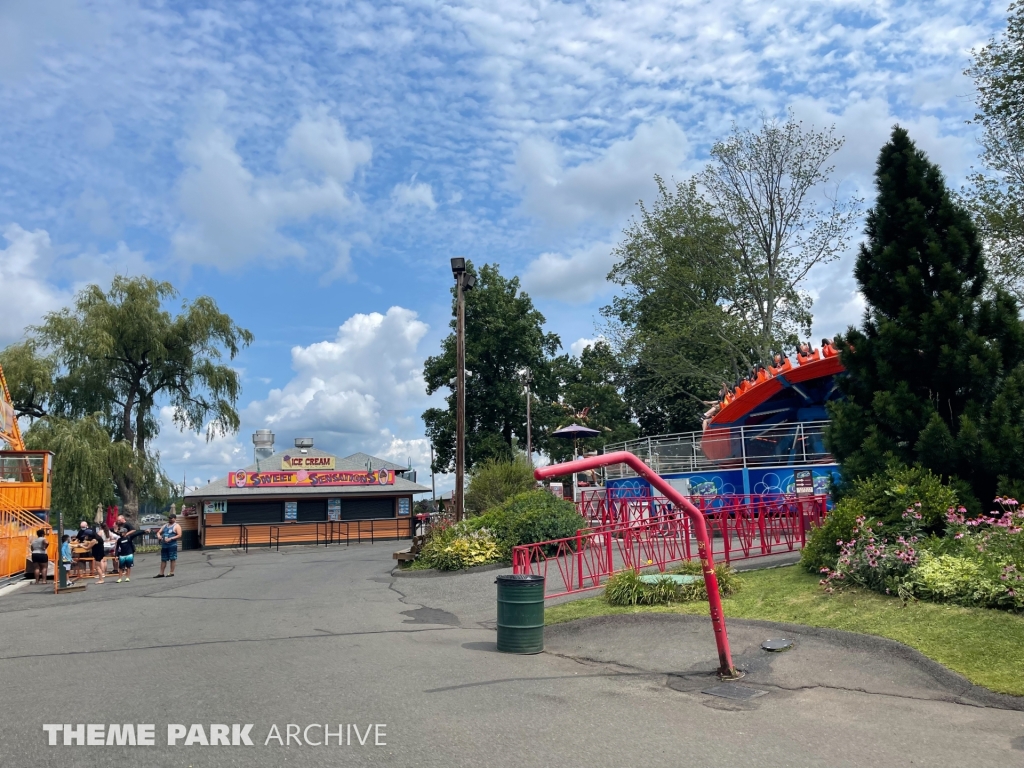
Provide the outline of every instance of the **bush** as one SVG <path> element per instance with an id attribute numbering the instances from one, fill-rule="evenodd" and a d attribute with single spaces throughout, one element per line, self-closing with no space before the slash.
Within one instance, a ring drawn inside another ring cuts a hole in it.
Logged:
<path id="1" fill-rule="evenodd" d="M 467 515 L 472 516 L 481 514 L 501 504 L 511 497 L 530 491 L 536 487 L 536 482 L 533 476 L 533 468 L 524 456 L 517 456 L 511 461 L 490 459 L 476 466 L 472 472 L 465 497 L 465 506 Z"/>
<path id="2" fill-rule="evenodd" d="M 687 561 L 671 572 L 699 577 L 693 583 L 680 585 L 675 583 L 668 575 L 649 584 L 641 580 L 642 574 L 634 570 L 627 570 L 611 577 L 605 587 L 605 598 L 610 604 L 624 606 L 647 605 L 657 605 L 675 602 L 707 600 L 707 591 L 703 576 L 703 570 L 700 561 Z M 741 588 L 742 581 L 732 569 L 724 563 L 715 565 L 715 572 L 718 582 L 720 597 L 732 594 Z"/>
<path id="3" fill-rule="evenodd" d="M 888 535 L 893 530 L 891 538 L 899 536 L 904 524 L 903 514 L 910 507 L 914 507 L 916 514 L 920 514 L 918 522 L 925 533 L 943 533 L 947 512 L 957 506 L 957 495 L 951 487 L 942 484 L 941 479 L 927 470 L 917 467 L 909 468 L 894 462 L 883 473 L 853 482 L 819 528 L 811 531 L 801 557 L 801 564 L 809 571 L 817 573 L 824 569 L 835 570 L 840 554 L 840 545 L 836 542 L 849 540 L 859 517 L 864 517 L 873 528 L 880 522 Z"/>
<path id="4" fill-rule="evenodd" d="M 503 559 L 510 560 L 512 550 L 515 546 L 575 536 L 577 531 L 586 527 L 586 521 L 577 511 L 573 503 L 555 497 L 544 489 L 537 489 L 513 497 L 486 513 L 466 521 L 469 527 L 486 528 L 492 532 L 501 548 Z"/>
<path id="5" fill-rule="evenodd" d="M 419 556 L 425 565 L 439 570 L 452 571 L 479 565 L 501 562 L 501 552 L 493 535 L 485 529 L 472 531 L 460 530 L 458 526 L 450 526 L 434 532 L 422 549 Z"/>
<path id="6" fill-rule="evenodd" d="M 876 591 L 888 593 L 903 593 L 902 585 L 904 578 L 918 563 L 923 517 L 915 504 L 904 511 L 901 526 L 885 526 L 881 520 L 871 521 L 862 516 L 858 517 L 852 534 L 846 540 L 837 540 L 840 551 L 836 564 L 833 568 L 824 567 L 820 570 L 825 576 L 820 582 L 830 593 L 837 587 L 847 584 L 855 584 Z"/>
<path id="7" fill-rule="evenodd" d="M 640 573 L 634 570 L 627 570 L 611 577 L 606 584 L 604 593 L 607 601 L 613 605 L 626 606 L 667 604 L 676 598 L 677 586 L 670 578 L 662 578 L 653 583 L 642 582 Z"/>

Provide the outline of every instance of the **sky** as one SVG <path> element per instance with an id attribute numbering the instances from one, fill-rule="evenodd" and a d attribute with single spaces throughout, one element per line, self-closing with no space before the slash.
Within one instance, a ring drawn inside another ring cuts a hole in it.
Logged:
<path id="1" fill-rule="evenodd" d="M 577 353 L 599 334 L 600 310 L 615 293 L 605 278 L 614 261 L 612 252 L 639 201 L 653 199 L 655 174 L 678 181 L 705 167 L 711 145 L 735 127 L 758 129 L 762 118 L 795 117 L 846 138 L 834 164 L 838 192 L 872 201 L 871 170 L 893 124 L 901 123 L 958 188 L 978 156 L 971 81 L 963 75 L 971 53 L 1005 26 L 1006 2 L 852 0 L 552 2 L 546 0 L 358 2 L 156 2 L 64 0 L 0 0 L 0 346 L 10 343 L 89 283 L 107 284 L 115 274 L 144 274 L 173 282 L 184 300 L 208 294 L 256 340 L 232 362 L 242 374 L 241 432 L 217 439 L 177 431 L 164 407 L 155 446 L 171 479 L 197 485 L 252 462 L 252 431 L 269 426 L 283 448 L 302 435 L 340 456 L 360 450 L 416 467 L 429 485 L 429 451 L 420 414 L 441 396 L 426 397 L 421 366 L 449 330 L 452 255 L 501 265 L 503 273 L 517 276 L 567 350 Z M 863 308 L 851 272 L 859 231 L 842 259 L 812 271 L 805 287 L 814 299 L 814 339 L 857 322 Z"/>

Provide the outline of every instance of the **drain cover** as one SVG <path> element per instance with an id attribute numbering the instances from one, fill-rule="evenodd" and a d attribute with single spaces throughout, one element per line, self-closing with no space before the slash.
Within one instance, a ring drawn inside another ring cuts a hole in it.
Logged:
<path id="1" fill-rule="evenodd" d="M 775 638 L 764 641 L 761 645 L 762 649 L 769 652 L 781 652 L 786 651 L 792 648 L 794 644 L 792 640 L 780 638 Z"/>
<path id="2" fill-rule="evenodd" d="M 758 697 L 767 694 L 768 691 L 757 689 L 735 684 L 721 684 L 705 690 L 701 693 L 723 698 L 739 700 L 746 700 Z"/>

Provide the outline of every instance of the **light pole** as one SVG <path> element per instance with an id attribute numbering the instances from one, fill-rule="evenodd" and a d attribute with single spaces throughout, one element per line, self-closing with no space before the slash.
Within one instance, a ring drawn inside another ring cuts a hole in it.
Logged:
<path id="1" fill-rule="evenodd" d="M 465 469 L 465 291 L 473 289 L 476 280 L 474 275 L 466 272 L 466 260 L 461 257 L 451 258 L 451 269 L 457 285 L 457 310 L 456 387 L 457 403 L 456 426 L 456 482 L 454 494 L 455 522 L 462 521 L 464 512 L 464 492 L 463 488 Z"/>
<path id="2" fill-rule="evenodd" d="M 526 405 L 526 450 L 529 462 L 532 467 L 531 411 L 531 393 L 532 373 L 529 368 L 523 368 L 520 372 L 525 387 Z"/>

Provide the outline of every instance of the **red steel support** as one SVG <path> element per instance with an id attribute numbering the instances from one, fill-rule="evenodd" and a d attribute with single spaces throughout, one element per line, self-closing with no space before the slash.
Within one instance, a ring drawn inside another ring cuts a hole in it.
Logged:
<path id="1" fill-rule="evenodd" d="M 703 515 L 694 505 L 632 453 L 621 451 L 535 469 L 534 476 L 538 480 L 592 470 L 601 467 L 618 464 L 626 464 L 666 497 L 692 521 L 693 531 L 698 543 L 698 552 L 702 566 L 720 664 L 718 672 L 721 677 L 731 679 L 739 677 L 731 658 L 731 654 L 712 556 L 711 547 Z"/>

